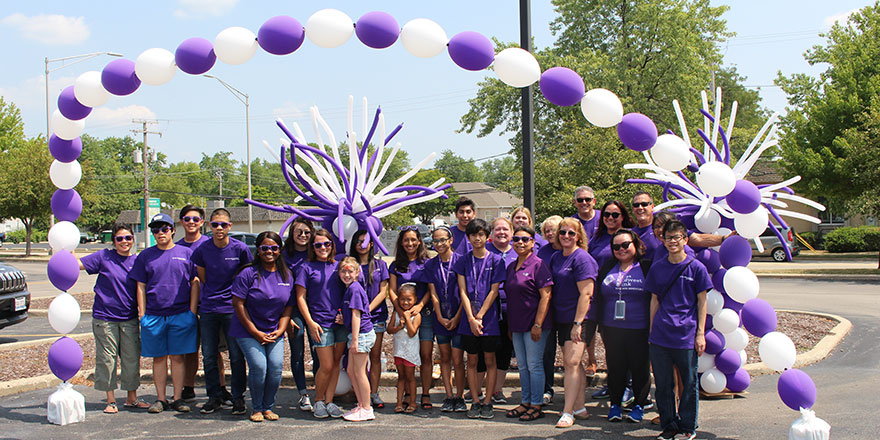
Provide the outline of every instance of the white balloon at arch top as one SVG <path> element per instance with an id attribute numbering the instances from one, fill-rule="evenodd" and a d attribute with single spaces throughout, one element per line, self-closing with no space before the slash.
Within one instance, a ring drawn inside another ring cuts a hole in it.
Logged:
<path id="1" fill-rule="evenodd" d="M 139 55 L 135 62 L 135 72 L 138 78 L 144 83 L 155 86 L 161 85 L 171 80 L 178 70 L 175 60 L 175 55 L 166 49 L 160 48 L 152 48 L 146 50 Z"/>
<path id="2" fill-rule="evenodd" d="M 57 109 L 52 113 L 51 120 L 51 131 L 59 138 L 66 140 L 71 140 L 80 136 L 84 130 L 85 126 L 85 119 L 77 120 L 70 120 L 66 118 Z"/>
<path id="3" fill-rule="evenodd" d="M 603 88 L 596 88 L 588 91 L 581 100 L 581 110 L 586 119 L 592 124 L 599 127 L 606 128 L 613 127 L 621 122 L 624 114 L 624 110 L 621 102 L 617 96 L 612 92 Z"/>
<path id="4" fill-rule="evenodd" d="M 694 221 L 697 229 L 704 233 L 713 233 L 720 227 L 722 219 L 719 213 L 713 209 L 704 210 L 700 216 L 695 216 Z"/>
<path id="5" fill-rule="evenodd" d="M 101 80 L 101 71 L 89 71 L 82 74 L 75 80 L 74 87 L 74 94 L 77 100 L 84 105 L 91 107 L 97 107 L 105 105 L 112 95 L 103 87 Z"/>
<path id="6" fill-rule="evenodd" d="M 354 31 L 354 27 L 352 19 L 342 11 L 335 9 L 324 9 L 316 12 L 307 20 L 305 27 L 305 31 L 307 38 L 319 47 L 328 48 L 332 48 L 340 46 L 350 39 Z"/>
<path id="7" fill-rule="evenodd" d="M 57 188 L 66 190 L 74 188 L 80 181 L 82 177 L 82 170 L 81 166 L 77 160 L 70 162 L 61 162 L 55 159 L 50 166 L 49 175 L 52 182 Z"/>
<path id="8" fill-rule="evenodd" d="M 214 52 L 218 59 L 230 65 L 240 65 L 250 60 L 255 54 L 259 46 L 257 42 L 257 36 L 251 31 L 242 27 L 230 27 L 223 30 L 215 37 L 214 43 Z"/>
<path id="9" fill-rule="evenodd" d="M 426 58 L 437 56 L 446 50 L 449 39 L 444 29 L 438 24 L 430 19 L 422 18 L 416 18 L 406 23 L 402 28 L 399 37 L 403 46 L 408 52 L 417 57 Z"/>
<path id="10" fill-rule="evenodd" d="M 80 240 L 80 233 L 78 228 L 73 223 L 66 221 L 61 221 L 52 226 L 48 233 L 48 240 L 51 248 L 56 251 L 65 250 L 72 252 L 77 248 Z"/>
<path id="11" fill-rule="evenodd" d="M 539 80 L 541 75 L 541 71 L 539 63 L 531 53 L 523 49 L 516 47 L 512 47 L 503 50 L 494 56 L 494 70 L 501 81 L 510 86 L 519 88 L 528 86 Z"/>

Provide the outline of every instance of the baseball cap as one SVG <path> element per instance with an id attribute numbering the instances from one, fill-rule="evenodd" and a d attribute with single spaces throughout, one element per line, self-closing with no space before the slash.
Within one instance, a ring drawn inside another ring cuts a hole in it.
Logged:
<path id="1" fill-rule="evenodd" d="M 167 224 L 173 227 L 174 226 L 174 222 L 171 217 L 167 214 L 163 213 L 160 213 L 153 216 L 149 222 L 148 227 L 158 226 L 161 224 Z"/>

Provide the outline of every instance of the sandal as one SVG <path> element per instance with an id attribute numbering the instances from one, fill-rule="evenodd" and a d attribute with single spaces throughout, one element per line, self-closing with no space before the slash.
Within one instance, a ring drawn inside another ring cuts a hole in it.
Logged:
<path id="1" fill-rule="evenodd" d="M 520 421 L 533 421 L 540 418 L 544 417 L 543 411 L 538 407 L 530 407 L 528 411 L 521 415 L 519 418 Z"/>
<path id="2" fill-rule="evenodd" d="M 521 404 L 520 405 L 511 410 L 507 411 L 506 416 L 508 418 L 518 418 L 530 411 L 531 409 Z"/>
<path id="3" fill-rule="evenodd" d="M 123 406 L 126 408 L 141 409 L 146 409 L 150 407 L 150 404 L 141 398 L 138 398 L 135 402 L 131 403 L 129 402 L 125 402 Z"/>
<path id="4" fill-rule="evenodd" d="M 585 370 L 586 377 L 587 376 L 595 376 L 597 371 L 597 365 L 598 364 L 594 363 L 589 364 Z"/>
<path id="5" fill-rule="evenodd" d="M 403 413 L 405 410 L 407 406 L 403 403 L 400 403 L 396 405 L 394 411 L 396 413 Z"/>
<path id="6" fill-rule="evenodd" d="M 117 403 L 115 402 L 109 402 L 105 408 L 103 412 L 106 414 L 117 414 L 118 412 Z"/>
<path id="7" fill-rule="evenodd" d="M 433 408 L 433 406 L 430 400 L 430 394 L 422 394 L 421 397 L 422 402 L 421 403 L 421 408 L 425 410 L 429 410 Z M 427 402 L 424 401 L 427 399 Z"/>
<path id="8" fill-rule="evenodd" d="M 265 419 L 262 413 L 258 412 L 254 412 L 250 417 L 251 422 L 261 422 Z"/>
<path id="9" fill-rule="evenodd" d="M 415 405 L 409 405 L 405 408 L 404 413 L 407 414 L 413 414 L 416 410 L 417 409 Z"/>
<path id="10" fill-rule="evenodd" d="M 556 428 L 568 428 L 574 425 L 574 419 L 572 415 L 568 413 L 563 413 L 556 423 Z"/>
<path id="11" fill-rule="evenodd" d="M 266 410 L 262 414 L 265 420 L 271 421 L 275 421 L 279 419 L 279 416 L 275 413 L 270 410 Z"/>

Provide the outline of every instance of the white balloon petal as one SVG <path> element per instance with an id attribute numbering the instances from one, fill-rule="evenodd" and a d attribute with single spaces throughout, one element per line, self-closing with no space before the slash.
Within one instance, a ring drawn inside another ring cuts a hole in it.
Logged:
<path id="1" fill-rule="evenodd" d="M 51 120 L 51 131 L 59 138 L 66 140 L 72 140 L 81 135 L 84 130 L 85 124 L 85 119 L 73 121 L 66 118 L 61 114 L 59 110 L 55 110 L 52 115 Z"/>
<path id="2" fill-rule="evenodd" d="M 494 70 L 502 82 L 513 87 L 526 87 L 534 83 L 540 79 L 541 72 L 539 63 L 531 53 L 521 48 L 516 47 L 512 47 L 503 50 L 496 55 L 494 59 Z"/>
<path id="3" fill-rule="evenodd" d="M 581 100 L 581 110 L 588 122 L 596 126 L 606 128 L 614 126 L 620 123 L 624 113 L 622 104 L 617 96 L 612 92 L 603 88 L 597 88 L 588 91 Z"/>
<path id="4" fill-rule="evenodd" d="M 225 63 L 232 65 L 239 65 L 244 63 L 251 59 L 256 53 L 258 46 L 256 35 L 248 29 L 241 27 L 230 27 L 223 30 L 215 37 L 214 44 L 214 50 L 216 57 Z"/>
<path id="5" fill-rule="evenodd" d="M 782 333 L 778 332 L 769 332 L 761 338 L 758 349 L 762 362 L 770 368 L 777 371 L 782 371 L 793 366 L 797 355 L 795 346 L 789 337 Z"/>
<path id="6" fill-rule="evenodd" d="M 705 163 L 700 166 L 699 170 L 696 174 L 697 183 L 702 191 L 711 196 L 718 197 L 722 197 L 727 195 L 734 189 L 736 182 L 736 176 L 731 168 L 722 162 L 714 161 Z"/>
<path id="7" fill-rule="evenodd" d="M 325 48 L 332 48 L 340 46 L 349 40 L 354 31 L 354 27 L 352 19 L 342 11 L 335 9 L 324 9 L 316 12 L 307 20 L 305 27 L 305 32 L 308 39 L 318 46 Z"/>
<path id="8" fill-rule="evenodd" d="M 669 133 L 660 135 L 654 145 L 650 150 L 651 157 L 656 164 L 663 168 L 673 172 L 677 172 L 687 167 L 690 162 L 691 154 L 684 140 L 675 135 Z"/>
<path id="9" fill-rule="evenodd" d="M 760 206 L 754 211 L 747 214 L 735 214 L 734 219 L 734 226 L 738 234 L 743 237 L 749 239 L 753 239 L 758 237 L 767 229 L 769 220 L 769 214 L 766 208 Z"/>
<path id="10" fill-rule="evenodd" d="M 731 268 L 724 274 L 723 283 L 725 291 L 730 298 L 742 304 L 758 296 L 760 289 L 760 284 L 756 275 L 746 267 L 737 266 Z"/>
<path id="11" fill-rule="evenodd" d="M 724 374 L 716 368 L 713 368 L 703 373 L 700 380 L 700 384 L 703 390 L 709 393 L 721 393 L 726 387 L 727 380 Z"/>
<path id="12" fill-rule="evenodd" d="M 69 334 L 76 328 L 79 323 L 81 315 L 80 306 L 74 297 L 68 293 L 62 292 L 53 299 L 48 308 L 48 319 L 50 324 L 55 331 L 61 334 Z"/>
<path id="13" fill-rule="evenodd" d="M 80 240 L 80 231 L 73 223 L 66 221 L 60 221 L 51 227 L 48 233 L 48 240 L 51 247 L 54 251 L 66 250 L 72 253 L 77 247 Z"/>
<path id="14" fill-rule="evenodd" d="M 721 223 L 721 217 L 719 213 L 711 208 L 704 211 L 702 215 L 694 218 L 695 224 L 698 230 L 705 233 L 711 233 L 717 230 Z"/>
<path id="15" fill-rule="evenodd" d="M 171 52 L 162 48 L 152 48 L 146 50 L 139 55 L 135 62 L 135 72 L 138 78 L 144 83 L 155 86 L 164 84 L 171 80 L 178 70 L 175 61 L 175 55 Z"/>
<path id="16" fill-rule="evenodd" d="M 715 355 L 704 352 L 698 357 L 698 373 L 704 373 L 709 370 L 715 367 Z"/>
<path id="17" fill-rule="evenodd" d="M 89 71 L 82 74 L 75 80 L 74 87 L 74 95 L 79 102 L 86 106 L 94 108 L 105 104 L 110 99 L 111 95 L 103 86 L 101 80 L 101 72 L 97 71 Z"/>
<path id="18" fill-rule="evenodd" d="M 72 189 L 79 183 L 82 177 L 82 169 L 80 164 L 77 160 L 67 163 L 54 160 L 50 166 L 49 175 L 53 184 L 60 189 Z"/>
<path id="19" fill-rule="evenodd" d="M 438 24 L 430 19 L 422 18 L 417 18 L 406 23 L 401 30 L 400 36 L 401 42 L 406 50 L 413 55 L 424 58 L 429 58 L 438 55 L 446 50 L 449 39 L 443 28 Z"/>

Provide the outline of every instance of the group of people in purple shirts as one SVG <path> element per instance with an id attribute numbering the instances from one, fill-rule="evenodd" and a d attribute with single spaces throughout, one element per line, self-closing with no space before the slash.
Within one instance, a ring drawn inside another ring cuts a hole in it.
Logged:
<path id="1" fill-rule="evenodd" d="M 155 215 L 148 224 L 158 244 L 132 256 L 133 232 L 122 225 L 114 228 L 114 247 L 82 258 L 80 268 L 99 275 L 92 323 L 97 347 L 95 388 L 107 392 L 107 413 L 117 412 L 115 397 L 117 357 L 121 368 L 122 387 L 128 391 L 125 406 L 160 412 L 168 408 L 189 412 L 200 343 L 208 400 L 199 410 L 204 414 L 231 407 L 233 414 L 246 414 L 244 390 L 250 388 L 253 421 L 278 420 L 272 409 L 281 378 L 284 335 L 290 344 L 292 373 L 300 396 L 298 406 L 318 418 L 341 417 L 352 421 L 371 420 L 384 404 L 378 393 L 380 366 L 384 333 L 392 335 L 399 380 L 395 412 L 408 413 L 433 407 L 430 394 L 436 344 L 445 395 L 441 412 L 466 412 L 469 418 L 494 418 L 493 403 L 507 403 L 501 389 L 515 355 L 522 389 L 520 404 L 505 414 L 526 422 L 544 417 L 543 406 L 552 403 L 557 346 L 562 350 L 564 405 L 556 426 L 562 429 L 590 416 L 584 404 L 587 378 L 597 368 L 592 346 L 596 332 L 603 338 L 608 369 L 607 396 L 612 400 L 607 420 L 639 422 L 650 405 L 651 368 L 662 438 L 692 438 L 697 426 L 697 357 L 705 347 L 706 292 L 712 286 L 710 277 L 689 246 L 719 246 L 725 237 L 708 234 L 689 234 L 686 226 L 669 213 L 654 214 L 650 193 L 639 192 L 632 198 L 632 211 L 614 199 L 597 210 L 593 189 L 579 186 L 574 193 L 575 216 L 545 218 L 538 235 L 527 207 L 488 223 L 478 218 L 474 202 L 462 196 L 455 205 L 456 226 L 436 228 L 431 235 L 436 256 L 430 257 L 417 227 L 400 229 L 391 266 L 378 257 L 364 230 L 353 235 L 347 257 L 332 234 L 299 217 L 292 222 L 285 241 L 273 231 L 258 234 L 256 256 L 242 243 L 227 236 L 231 226 L 229 212 L 220 208 L 210 214 L 211 237 L 200 235 L 205 211 L 190 205 L 179 212 L 185 236 L 173 243 L 174 221 L 166 214 Z M 152 357 L 157 400 L 151 405 L 136 396 L 139 356 Z M 346 352 L 348 373 L 358 404 L 346 413 L 332 401 Z M 309 340 L 315 381 L 314 404 L 307 393 L 303 340 Z M 232 372 L 231 394 L 225 387 L 222 352 L 227 351 Z M 175 390 L 170 403 L 165 394 L 168 360 Z M 423 391 L 417 396 L 415 368 Z M 581 363 L 587 353 L 586 372 Z"/>

